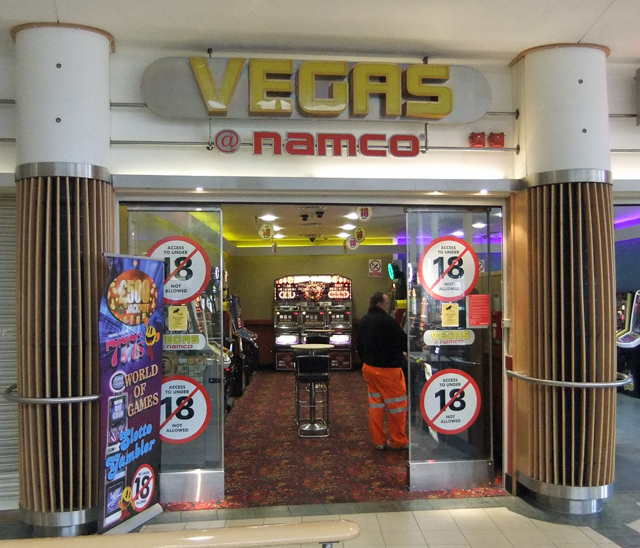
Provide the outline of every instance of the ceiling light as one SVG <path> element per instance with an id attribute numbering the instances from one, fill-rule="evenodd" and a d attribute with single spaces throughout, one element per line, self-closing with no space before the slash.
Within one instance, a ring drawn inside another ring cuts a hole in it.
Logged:
<path id="1" fill-rule="evenodd" d="M 273 230 L 277 232 L 278 231 L 282 230 L 282 227 L 275 225 L 272 226 Z"/>
<path id="2" fill-rule="evenodd" d="M 494 214 L 496 216 L 501 218 L 502 217 L 502 213 L 503 212 L 499 211 L 498 212 Z"/>
<path id="3" fill-rule="evenodd" d="M 453 236 L 460 237 L 464 237 L 464 232 L 462 231 L 456 231 L 452 233 Z"/>
<path id="4" fill-rule="evenodd" d="M 344 232 L 341 233 L 337 235 L 340 238 L 346 238 L 350 236 L 351 236 L 351 234 Z"/>
<path id="5" fill-rule="evenodd" d="M 278 233 L 273 236 L 274 239 L 281 239 L 285 237 L 283 234 Z"/>
<path id="6" fill-rule="evenodd" d="M 356 228 L 355 225 L 347 224 L 343 225 L 340 228 L 344 230 L 352 230 Z"/>
<path id="7" fill-rule="evenodd" d="M 345 215 L 345 217 L 351 220 L 356 220 L 360 218 L 356 212 L 352 212 L 347 215 Z"/>
<path id="8" fill-rule="evenodd" d="M 483 228 L 487 226 L 485 223 L 479 222 L 477 222 L 471 225 L 473 226 L 471 227 L 476 228 Z"/>
<path id="9" fill-rule="evenodd" d="M 196 208 L 196 211 L 202 211 L 202 208 Z"/>
<path id="10" fill-rule="evenodd" d="M 203 187 L 198 187 L 194 190 L 196 190 L 196 192 L 202 192 L 204 190 Z"/>
<path id="11" fill-rule="evenodd" d="M 259 217 L 261 220 L 269 222 L 272 221 L 277 220 L 275 219 L 279 218 L 271 214 L 267 214 L 260 217 Z"/>
<path id="12" fill-rule="evenodd" d="M 489 191 L 486 189 L 482 189 L 479 193 L 479 194 L 484 195 L 488 194 Z"/>
<path id="13" fill-rule="evenodd" d="M 440 191 L 433 191 L 428 194 L 432 195 L 440 195 L 444 194 Z"/>

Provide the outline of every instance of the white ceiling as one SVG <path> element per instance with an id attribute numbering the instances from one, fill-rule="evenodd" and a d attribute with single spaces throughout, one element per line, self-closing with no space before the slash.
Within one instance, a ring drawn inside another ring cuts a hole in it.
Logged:
<path id="1" fill-rule="evenodd" d="M 611 60 L 637 62 L 640 58 L 640 0 L 333 0 L 105 0 L 0 0 L 0 54 L 10 54 L 13 47 L 9 32 L 13 26 L 31 22 L 60 22 L 96 26 L 114 35 L 117 49 L 126 47 L 203 51 L 212 48 L 216 52 L 286 53 L 299 55 L 328 54 L 351 56 L 394 56 L 398 58 L 481 59 L 507 63 L 524 49 L 549 43 L 568 42 L 591 42 L 611 47 Z"/>

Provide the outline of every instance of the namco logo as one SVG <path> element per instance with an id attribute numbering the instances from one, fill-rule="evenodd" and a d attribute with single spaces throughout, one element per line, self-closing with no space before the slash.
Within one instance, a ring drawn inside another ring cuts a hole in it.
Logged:
<path id="1" fill-rule="evenodd" d="M 277 132 L 253 132 L 253 155 L 263 155 L 263 145 L 272 145 L 273 155 L 281 155 L 283 148 L 288 155 L 315 156 L 328 156 L 328 148 L 332 151 L 332 156 L 342 156 L 343 148 L 346 148 L 346 157 L 355 157 L 359 153 L 364 156 L 371 157 L 385 157 L 389 154 L 395 157 L 417 157 L 420 152 L 420 144 L 419 139 L 416 135 L 406 134 L 397 134 L 387 138 L 386 134 L 364 134 L 357 138 L 353 134 L 320 133 L 315 136 L 309 133 L 295 132 L 288 132 L 285 139 Z"/>
<path id="2" fill-rule="evenodd" d="M 222 130 L 216 134 L 215 139 L 215 145 L 217 149 L 224 153 L 232 153 L 237 152 L 241 145 L 241 141 L 239 135 L 235 131 L 231 130 Z"/>

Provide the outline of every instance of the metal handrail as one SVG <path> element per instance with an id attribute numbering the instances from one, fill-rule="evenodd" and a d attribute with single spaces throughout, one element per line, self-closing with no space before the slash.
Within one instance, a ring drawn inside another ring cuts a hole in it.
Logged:
<path id="1" fill-rule="evenodd" d="M 1 548 L 58 548 L 62 547 L 73 548 L 109 548 L 120 543 L 132 543 L 138 548 L 250 548 L 289 545 L 318 544 L 325 548 L 331 548 L 334 543 L 355 539 L 360 533 L 359 524 L 346 520 L 328 520 L 291 523 L 195 530 L 187 530 L 141 533 L 133 536 L 128 535 L 124 541 L 122 535 L 99 535 L 58 538 L 32 538 L 0 541 Z"/>
<path id="2" fill-rule="evenodd" d="M 567 388 L 585 388 L 589 389 L 596 388 L 609 388 L 620 387 L 630 383 L 633 379 L 631 376 L 617 371 L 617 381 L 605 382 L 588 382 L 560 381 L 534 378 L 514 371 L 507 371 L 507 376 L 529 383 L 548 386 Z"/>
<path id="3" fill-rule="evenodd" d="M 4 399 L 10 402 L 20 404 L 41 404 L 39 405 L 52 404 L 83 403 L 100 400 L 100 395 L 93 395 L 70 397 L 48 397 L 44 398 L 22 397 L 13 394 L 14 390 L 17 390 L 17 384 L 14 383 L 4 390 L 3 395 Z"/>

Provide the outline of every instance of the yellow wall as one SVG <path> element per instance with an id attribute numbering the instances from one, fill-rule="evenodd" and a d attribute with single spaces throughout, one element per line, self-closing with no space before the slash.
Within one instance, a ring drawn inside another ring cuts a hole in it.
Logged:
<path id="1" fill-rule="evenodd" d="M 287 275 L 318 275 L 335 274 L 351 278 L 354 306 L 354 319 L 358 319 L 366 313 L 370 296 L 376 291 L 389 292 L 392 285 L 386 270 L 388 262 L 392 260 L 392 254 L 378 254 L 369 255 L 351 254 L 314 256 L 280 256 L 276 255 L 248 257 L 242 256 L 229 256 L 225 257 L 229 278 L 229 286 L 231 294 L 240 295 L 244 320 L 273 320 L 273 302 L 274 280 Z M 382 276 L 377 278 L 368 277 L 368 259 L 380 259 L 382 264 Z"/>

